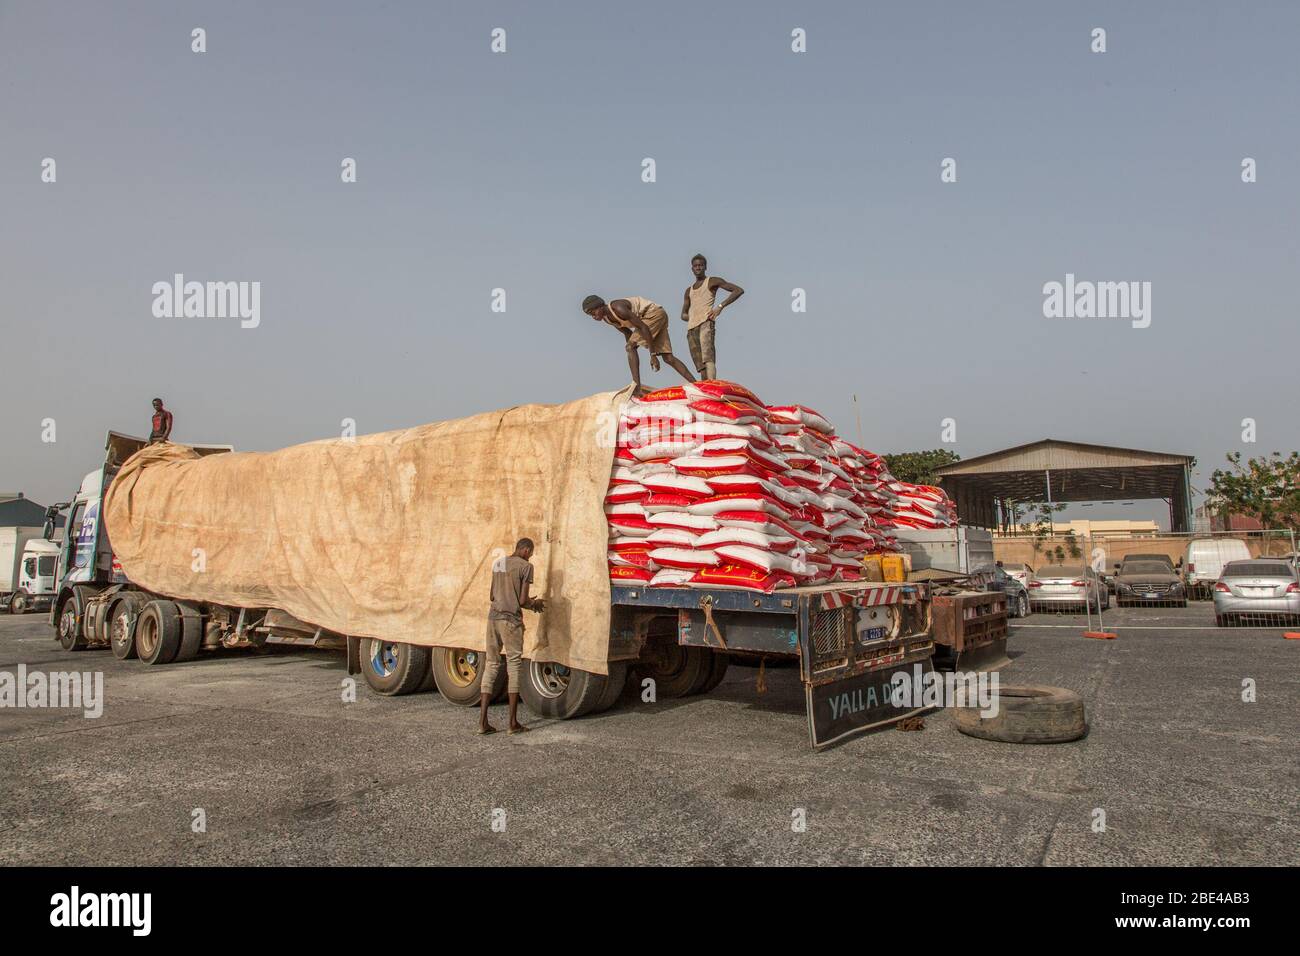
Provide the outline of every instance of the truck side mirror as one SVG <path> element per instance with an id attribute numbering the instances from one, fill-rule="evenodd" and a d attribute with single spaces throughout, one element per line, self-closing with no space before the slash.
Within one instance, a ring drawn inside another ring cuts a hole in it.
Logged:
<path id="1" fill-rule="evenodd" d="M 43 530 L 43 538 L 48 541 L 52 540 L 55 532 L 56 524 L 62 509 L 70 506 L 66 503 L 52 505 L 47 507 L 45 513 L 45 520 Z"/>

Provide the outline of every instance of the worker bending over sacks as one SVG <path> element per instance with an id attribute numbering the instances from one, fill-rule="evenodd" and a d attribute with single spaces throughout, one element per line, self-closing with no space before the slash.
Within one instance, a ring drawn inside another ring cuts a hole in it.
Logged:
<path id="1" fill-rule="evenodd" d="M 662 307 L 648 299 L 636 296 L 614 299 L 607 304 L 602 297 L 592 294 L 582 301 L 582 310 L 596 321 L 604 322 L 617 328 L 625 337 L 625 348 L 637 395 L 643 391 L 637 347 L 644 347 L 650 354 L 651 370 L 659 371 L 661 357 L 688 382 L 696 381 L 687 367 L 673 355 L 668 328 L 668 315 Z"/>
<path id="2" fill-rule="evenodd" d="M 697 254 L 690 260 L 694 281 L 685 291 L 681 319 L 688 323 L 687 341 L 697 374 L 704 380 L 715 380 L 717 376 L 715 340 L 715 322 L 723 310 L 737 301 L 744 293 L 744 289 L 717 276 L 707 277 L 707 261 L 702 254 Z M 716 292 L 720 288 L 730 293 L 720 305 L 715 305 Z"/>
<path id="3" fill-rule="evenodd" d="M 521 673 L 524 629 L 522 614 L 524 608 L 540 613 L 544 610 L 544 601 L 530 598 L 529 589 L 533 581 L 533 568 L 529 560 L 534 550 L 534 542 L 528 538 L 518 540 L 513 554 L 496 559 L 492 567 L 488 634 L 481 688 L 479 734 L 493 734 L 497 731 L 488 721 L 488 709 L 499 671 L 501 656 L 505 654 L 507 670 L 509 715 L 508 733 L 513 734 L 528 731 L 528 727 L 519 723 L 517 713 Z"/>

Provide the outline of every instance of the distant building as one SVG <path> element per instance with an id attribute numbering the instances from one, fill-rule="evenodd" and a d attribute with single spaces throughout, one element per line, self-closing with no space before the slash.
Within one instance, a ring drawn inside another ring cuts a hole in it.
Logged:
<path id="1" fill-rule="evenodd" d="M 43 527 L 45 520 L 46 508 L 26 498 L 20 493 L 4 493 L 0 498 L 0 527 Z"/>
<path id="2" fill-rule="evenodd" d="M 1161 533 L 1158 523 L 1151 520 L 1109 520 L 1075 519 L 1070 521 L 1052 523 L 1053 536 L 1064 536 L 1071 533 L 1077 537 L 1152 537 Z M 1021 524 L 1014 528 L 1011 536 L 1033 535 L 1034 525 Z"/>
<path id="3" fill-rule="evenodd" d="M 1227 514 L 1210 510 L 1204 505 L 1200 505 L 1195 512 L 1195 527 L 1198 532 L 1253 531 L 1260 531 L 1264 530 L 1262 523 L 1256 518 L 1238 514 Z"/>

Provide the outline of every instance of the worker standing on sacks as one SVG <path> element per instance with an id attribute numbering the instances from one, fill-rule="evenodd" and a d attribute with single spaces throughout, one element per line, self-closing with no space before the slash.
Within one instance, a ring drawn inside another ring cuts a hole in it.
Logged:
<path id="1" fill-rule="evenodd" d="M 681 318 L 688 323 L 687 340 L 696 371 L 702 380 L 717 380 L 715 333 L 717 318 L 725 308 L 735 303 L 744 293 L 743 288 L 717 276 L 709 277 L 707 273 L 707 261 L 703 254 L 695 254 L 690 263 L 695 280 L 685 291 Z M 719 288 L 731 293 L 720 305 L 715 305 L 716 292 Z"/>

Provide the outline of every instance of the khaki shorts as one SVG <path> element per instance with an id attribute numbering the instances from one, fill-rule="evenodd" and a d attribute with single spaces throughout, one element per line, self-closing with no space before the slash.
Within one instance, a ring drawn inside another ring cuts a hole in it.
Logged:
<path id="1" fill-rule="evenodd" d="M 690 351 L 695 368 L 703 379 L 716 379 L 715 320 L 706 320 L 698 326 L 688 329 L 687 338 Z"/>
<path id="2" fill-rule="evenodd" d="M 633 333 L 630 342 L 636 345 L 647 349 L 651 355 L 672 354 L 672 349 L 669 336 L 669 317 L 664 309 L 660 308 L 643 320 L 652 337 L 649 343 L 644 342 L 639 333 Z"/>

